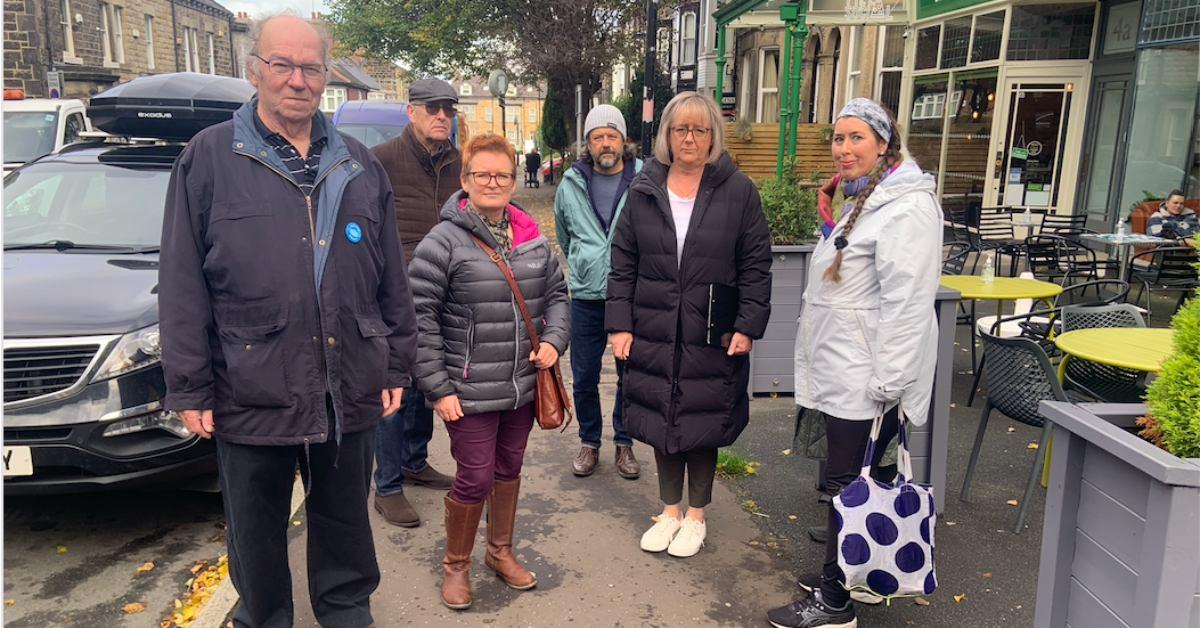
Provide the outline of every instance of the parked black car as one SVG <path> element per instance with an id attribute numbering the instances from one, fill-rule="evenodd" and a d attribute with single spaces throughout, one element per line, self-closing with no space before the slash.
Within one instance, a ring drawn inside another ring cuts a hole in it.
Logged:
<path id="1" fill-rule="evenodd" d="M 212 442 L 190 434 L 176 413 L 162 410 L 165 384 L 160 362 L 157 297 L 159 241 L 171 166 L 196 128 L 185 133 L 159 132 L 173 139 L 96 138 L 71 145 L 12 172 L 4 181 L 4 491 L 11 495 L 86 491 L 154 484 L 215 488 L 215 450 Z M 235 92 L 243 102 L 253 91 L 245 81 L 192 74 L 152 80 L 171 80 L 197 94 L 212 93 L 211 85 Z M 146 111 L 135 103 L 112 119 L 124 133 L 137 134 L 137 119 L 153 119 L 161 132 L 163 115 L 138 115 Z M 185 119 L 189 103 L 175 100 L 166 111 Z M 158 99 L 158 110 L 170 100 Z"/>

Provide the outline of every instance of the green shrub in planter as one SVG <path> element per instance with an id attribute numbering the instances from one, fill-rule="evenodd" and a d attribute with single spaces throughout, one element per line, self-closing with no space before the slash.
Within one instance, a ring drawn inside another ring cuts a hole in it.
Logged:
<path id="1" fill-rule="evenodd" d="M 772 238 L 772 244 L 778 246 L 799 244 L 816 240 L 818 218 L 817 207 L 817 191 L 813 189 L 804 189 L 799 186 L 790 163 L 782 177 L 761 180 L 756 183 Z"/>
<path id="2" fill-rule="evenodd" d="M 1161 374 L 1148 388 L 1147 403 L 1153 426 L 1153 431 L 1167 451 L 1181 458 L 1200 458 L 1200 298 L 1191 298 L 1174 317 L 1171 324 L 1174 331 L 1174 353 L 1164 364 Z"/>

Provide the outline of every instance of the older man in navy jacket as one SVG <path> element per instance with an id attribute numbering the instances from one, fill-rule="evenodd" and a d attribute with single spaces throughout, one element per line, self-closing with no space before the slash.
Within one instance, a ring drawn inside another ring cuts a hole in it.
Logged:
<path id="1" fill-rule="evenodd" d="M 164 222 L 159 291 L 167 408 L 179 412 L 191 432 L 216 440 L 226 518 L 231 576 L 242 599 L 234 619 L 238 626 L 291 626 L 293 611 L 286 533 L 295 471 L 300 469 L 307 494 L 309 591 L 315 616 L 322 625 L 365 626 L 373 623 L 368 599 L 380 582 L 367 506 L 376 424 L 399 407 L 415 352 L 415 317 L 397 232 L 389 177 L 364 145 L 338 134 L 317 109 L 324 87 L 329 40 L 301 18 L 277 15 L 257 25 L 246 71 L 258 94 L 229 120 L 200 132 L 180 155 L 172 175 Z"/>

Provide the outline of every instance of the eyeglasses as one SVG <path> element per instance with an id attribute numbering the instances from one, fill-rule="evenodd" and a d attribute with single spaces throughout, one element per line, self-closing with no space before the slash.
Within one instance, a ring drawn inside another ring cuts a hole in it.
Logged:
<path id="1" fill-rule="evenodd" d="M 439 111 L 443 112 L 447 118 L 454 118 L 458 112 L 454 105 L 450 103 L 439 105 L 435 103 L 411 103 L 415 106 L 423 106 L 427 114 L 431 116 L 436 116 Z"/>
<path id="2" fill-rule="evenodd" d="M 711 134 L 711 129 L 699 127 L 687 127 L 682 126 L 671 128 L 671 132 L 677 139 L 685 139 L 689 133 L 693 134 L 694 139 L 699 140 L 705 139 Z"/>
<path id="3" fill-rule="evenodd" d="M 487 186 L 494 180 L 498 186 L 506 187 L 514 182 L 515 176 L 509 173 L 489 173 L 480 171 L 468 172 L 474 183 L 479 186 Z"/>
<path id="4" fill-rule="evenodd" d="M 295 64 L 286 60 L 274 58 L 270 60 L 265 59 L 256 54 L 251 56 L 253 56 L 267 65 L 270 72 L 278 76 L 291 76 L 298 67 L 300 69 L 304 78 L 312 80 L 323 78 L 326 72 L 326 67 L 322 64 Z"/>

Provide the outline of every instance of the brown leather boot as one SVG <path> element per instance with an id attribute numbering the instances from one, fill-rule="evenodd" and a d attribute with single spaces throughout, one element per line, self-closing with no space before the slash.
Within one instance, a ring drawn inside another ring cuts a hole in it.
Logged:
<path id="1" fill-rule="evenodd" d="M 484 504 L 463 505 L 446 496 L 444 500 L 445 504 L 445 522 L 447 538 L 446 551 L 443 566 L 442 601 L 449 609 L 461 610 L 470 607 L 472 601 L 470 579 L 471 552 Z"/>
<path id="2" fill-rule="evenodd" d="M 537 583 L 535 576 L 520 563 L 512 551 L 513 534 L 515 523 L 515 516 L 520 484 L 520 478 L 506 481 L 495 480 L 488 503 L 487 541 L 486 566 L 493 570 L 509 587 L 519 590 L 532 589 Z"/>

